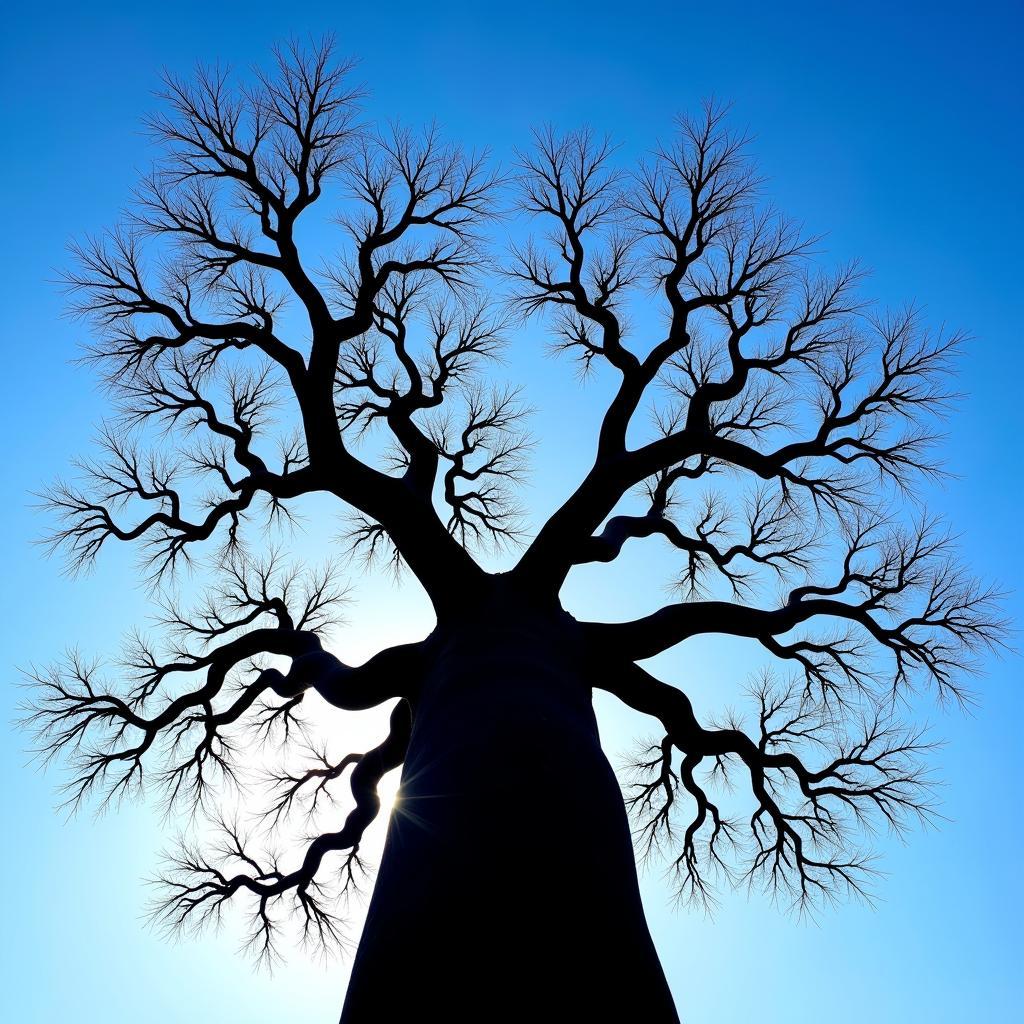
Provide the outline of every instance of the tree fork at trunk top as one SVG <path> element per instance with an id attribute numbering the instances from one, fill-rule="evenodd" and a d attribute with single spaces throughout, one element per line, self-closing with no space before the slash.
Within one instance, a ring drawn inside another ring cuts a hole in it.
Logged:
<path id="1" fill-rule="evenodd" d="M 342 1017 L 344 1024 L 423 1017 L 447 1021 L 641 1020 L 666 1024 L 679 1020 L 644 918 L 629 827 L 619 786 L 602 749 L 574 630 L 506 624 L 440 643 L 436 665 L 424 680 L 397 801 Z"/>

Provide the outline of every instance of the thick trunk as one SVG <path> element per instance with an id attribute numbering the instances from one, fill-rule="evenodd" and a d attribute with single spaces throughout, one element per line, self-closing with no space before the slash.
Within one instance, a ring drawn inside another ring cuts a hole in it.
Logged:
<path id="1" fill-rule="evenodd" d="M 492 620 L 484 627 L 439 640 L 436 670 L 424 681 L 395 812 L 343 1011 L 342 1024 L 418 1019 L 451 1022 L 499 1020 L 546 1021 L 642 1020 L 647 1024 L 667 1024 L 678 1019 L 643 916 L 629 830 L 620 790 L 600 744 L 587 681 L 570 630 L 554 626 L 495 626 Z"/>

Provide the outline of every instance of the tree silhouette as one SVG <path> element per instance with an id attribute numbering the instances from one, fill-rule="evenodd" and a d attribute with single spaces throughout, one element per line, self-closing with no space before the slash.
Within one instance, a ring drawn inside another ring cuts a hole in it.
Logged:
<path id="1" fill-rule="evenodd" d="M 954 398 L 948 379 L 961 335 L 930 332 L 915 311 L 875 314 L 857 298 L 858 268 L 815 273 L 812 240 L 765 204 L 744 144 L 716 105 L 678 123 L 673 140 L 629 172 L 617 169 L 614 147 L 588 132 L 540 131 L 509 177 L 430 130 L 374 129 L 361 122 L 350 69 L 325 46 L 282 48 L 271 69 L 243 88 L 217 68 L 166 81 L 164 112 L 148 121 L 164 159 L 141 184 L 125 224 L 78 247 L 67 285 L 98 339 L 88 353 L 115 405 L 94 455 L 44 499 L 58 521 L 49 542 L 86 568 L 109 541 L 137 542 L 162 609 L 163 643 L 137 633 L 125 647 L 120 683 L 77 654 L 36 675 L 29 717 L 43 757 L 68 759 L 68 806 L 149 788 L 215 822 L 212 847 L 185 842 L 170 854 L 154 915 L 171 928 L 197 928 L 246 902 L 254 952 L 270 958 L 283 910 L 295 909 L 304 937 L 320 945 L 341 941 L 340 899 L 359 881 L 362 836 L 379 812 L 378 782 L 400 765 L 403 777 L 341 1019 L 394 1021 L 414 1012 L 441 1019 L 678 1019 L 639 904 L 635 852 L 667 855 L 681 896 L 707 905 L 720 882 L 758 886 L 796 908 L 870 891 L 873 857 L 862 841 L 879 824 L 899 831 L 932 812 L 925 733 L 905 720 L 906 694 L 923 682 L 944 699 L 965 700 L 962 675 L 1002 634 L 994 596 L 956 565 L 949 533 L 912 499 L 917 480 L 937 474 L 932 423 Z M 520 391 L 487 380 L 510 327 L 532 315 L 547 316 L 556 349 L 615 379 L 588 472 L 535 531 L 516 499 L 530 448 Z M 350 666 L 322 643 L 346 591 L 339 566 L 308 572 L 281 554 L 297 498 L 329 494 L 349 516 L 347 552 L 407 568 L 431 600 L 437 625 L 428 637 Z M 677 592 L 668 604 L 632 622 L 579 622 L 558 596 L 574 565 L 615 560 L 630 540 L 655 537 L 678 556 Z M 683 689 L 654 676 L 640 663 L 703 633 L 747 638 L 781 665 L 748 688 L 754 714 L 701 723 Z M 270 800 L 260 819 L 270 835 L 290 817 L 322 824 L 304 846 L 273 856 L 222 808 L 221 795 L 250 770 L 269 772 Z M 591 702 L 596 687 L 653 719 L 658 733 L 631 765 L 626 800 L 601 747 Z M 389 733 L 376 748 L 338 758 L 311 739 L 317 696 L 345 712 L 392 704 Z M 217 579 L 197 608 L 183 606 L 167 583 L 210 540 Z M 313 269 L 303 241 L 307 210 L 320 202 L 330 214 L 344 250 Z M 538 238 L 495 254 L 509 196 L 543 228 Z M 305 762 L 253 770 L 250 754 L 261 739 Z M 658 332 L 631 327 L 627 314 L 644 302 L 664 313 Z M 494 547 L 522 550 L 507 572 L 487 569 Z M 334 799 L 347 778 L 351 807 L 343 818 Z M 287 332 L 286 306 L 302 324 Z"/>

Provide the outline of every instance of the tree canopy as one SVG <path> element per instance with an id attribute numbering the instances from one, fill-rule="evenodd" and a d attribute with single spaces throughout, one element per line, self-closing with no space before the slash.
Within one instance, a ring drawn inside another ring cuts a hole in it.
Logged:
<path id="1" fill-rule="evenodd" d="M 146 785 L 175 807 L 211 814 L 221 836 L 210 851 L 188 841 L 172 854 L 155 913 L 172 927 L 204 924 L 238 895 L 251 899 L 253 950 L 270 955 L 277 907 L 293 901 L 308 939 L 331 942 L 341 935 L 334 900 L 358 879 L 360 841 L 379 811 L 378 780 L 404 761 L 426 664 L 437 655 L 427 642 L 386 649 L 357 667 L 324 646 L 351 572 L 363 557 L 402 565 L 429 596 L 441 628 L 471 616 L 497 585 L 512 604 L 557 617 L 561 588 L 575 566 L 615 561 L 629 541 L 662 543 L 678 560 L 671 601 L 633 622 L 575 622 L 592 684 L 654 719 L 659 734 L 632 766 L 629 792 L 641 852 L 667 852 L 682 896 L 707 904 L 717 881 L 751 882 L 798 906 L 869 891 L 874 862 L 862 839 L 879 825 L 899 830 L 932 812 L 927 736 L 904 712 L 915 686 L 963 703 L 965 671 L 1003 636 L 996 594 L 957 564 L 952 534 L 915 499 L 919 482 L 941 475 L 939 422 L 956 396 L 951 375 L 964 335 L 932 330 L 914 308 L 882 312 L 865 303 L 857 265 L 822 270 L 816 241 L 768 204 L 745 138 L 716 103 L 680 120 L 662 146 L 630 165 L 607 139 L 590 131 L 539 130 L 510 170 L 445 140 L 440 130 L 365 124 L 352 68 L 324 46 L 281 48 L 269 70 L 242 84 L 217 67 L 165 81 L 163 112 L 147 122 L 162 158 L 139 187 L 124 224 L 78 246 L 67 282 L 75 309 L 95 330 L 88 356 L 113 403 L 94 453 L 44 496 L 57 524 L 49 539 L 76 570 L 89 567 L 109 541 L 134 542 L 161 607 L 159 639 L 134 634 L 114 679 L 80 655 L 38 671 L 29 715 L 43 758 L 68 758 L 67 804 L 114 801 Z M 500 381 L 502 348 L 530 317 L 544 324 L 553 351 L 614 382 L 587 471 L 543 524 L 531 519 L 522 485 L 534 444 L 525 424 L 529 391 Z M 753 640 L 779 666 L 750 685 L 751 712 L 701 723 L 682 687 L 657 678 L 640 663 L 703 633 Z M 245 826 L 220 812 L 223 790 L 250 770 L 255 738 L 305 752 L 301 767 L 273 762 L 258 827 L 273 830 L 291 814 L 321 823 L 317 837 L 276 857 L 255 851 Z M 346 546 L 320 571 L 291 564 L 281 529 L 307 494 L 331 496 L 348 518 Z M 311 694 L 347 711 L 395 702 L 389 733 L 378 747 L 338 758 L 314 738 Z M 202 550 L 216 571 L 209 593 L 193 608 L 174 599 L 174 578 Z M 332 232 L 332 252 L 306 252 L 312 210 Z M 338 822 L 333 793 L 347 776 L 352 807 Z M 536 234 L 506 247 L 508 226 L 528 219 Z M 494 572 L 494 549 L 516 552 L 511 568 Z"/>

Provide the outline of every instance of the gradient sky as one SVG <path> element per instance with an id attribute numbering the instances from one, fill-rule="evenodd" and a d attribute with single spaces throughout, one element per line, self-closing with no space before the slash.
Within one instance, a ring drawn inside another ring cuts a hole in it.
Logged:
<path id="1" fill-rule="evenodd" d="M 7 10 L 0 48 L 6 151 L 0 168 L 4 213 L 2 436 L 9 439 L 3 476 L 2 715 L 5 723 L 15 716 L 17 667 L 46 660 L 69 644 L 108 653 L 145 608 L 127 553 L 113 552 L 87 580 L 70 581 L 30 543 L 42 531 L 28 496 L 82 450 L 104 406 L 86 370 L 70 365 L 83 331 L 60 317 L 62 298 L 52 283 L 69 239 L 111 224 L 150 153 L 138 126 L 163 66 L 186 73 L 196 59 L 249 66 L 287 35 L 335 32 L 340 50 L 360 57 L 369 117 L 440 122 L 451 137 L 506 157 L 536 123 L 591 124 L 637 155 L 670 132 L 673 116 L 711 95 L 734 102 L 734 123 L 750 126 L 773 200 L 815 233 L 824 232 L 830 260 L 861 258 L 873 271 L 869 291 L 885 303 L 917 299 L 932 322 L 968 329 L 974 338 L 961 370 L 965 400 L 950 426 L 947 461 L 959 478 L 927 494 L 928 507 L 952 520 L 970 564 L 1011 591 L 1008 614 L 1020 621 L 1022 466 L 1018 434 L 1024 363 L 1020 336 L 1021 144 L 1020 3 L 709 4 L 705 3 L 330 4 L 187 3 L 166 5 L 38 3 Z M 902 843 L 882 841 L 886 873 L 877 909 L 848 905 L 806 924 L 778 912 L 757 897 L 727 895 L 713 920 L 672 908 L 657 871 L 643 881 L 654 935 L 685 1024 L 911 1022 L 1010 1021 L 1024 1003 L 1020 733 L 1024 703 L 1017 656 L 991 663 L 974 714 L 928 710 L 936 732 L 949 740 L 939 757 L 945 824 Z M 144 885 L 167 827 L 146 806 L 66 823 L 52 812 L 54 778 L 25 767 L 24 738 L 5 727 L 3 735 L 3 918 L 0 1018 L 20 1024 L 219 1021 L 332 1024 L 341 1006 L 346 964 L 310 962 L 298 951 L 270 977 L 236 955 L 232 933 L 169 945 L 143 928 Z M 538 410 L 533 432 L 548 439 L 560 431 L 572 451 L 589 455 L 585 425 L 601 387 L 564 402 L 572 371 L 541 360 L 542 332 L 534 327 L 517 340 L 514 365 Z M 367 579 L 339 641 L 351 661 L 430 627 L 421 599 Z M 627 615 L 658 598 L 657 553 L 635 557 L 619 574 L 577 573 L 568 596 L 582 613 Z M 665 666 L 696 679 L 698 703 L 742 669 L 743 656 L 696 644 L 665 659 Z M 541 451 L 528 499 L 537 509 L 554 506 L 566 485 L 553 454 Z M 614 755 L 646 726 L 607 703 L 600 706 L 607 745 Z"/>

